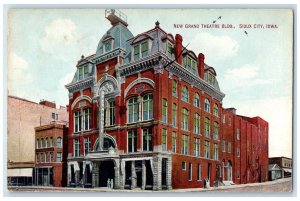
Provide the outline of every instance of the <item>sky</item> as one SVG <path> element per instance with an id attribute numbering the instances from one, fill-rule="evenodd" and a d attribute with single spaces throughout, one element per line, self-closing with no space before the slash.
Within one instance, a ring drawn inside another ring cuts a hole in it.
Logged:
<path id="1" fill-rule="evenodd" d="M 133 9 L 120 9 L 127 17 L 128 27 L 135 37 L 138 34 L 154 28 L 156 20 L 160 22 L 160 27 L 174 36 L 178 33 L 183 36 L 183 45 L 198 55 L 201 51 L 205 56 L 205 63 L 215 68 L 220 88 L 226 95 L 223 101 L 223 108 L 233 107 L 237 109 L 237 114 L 251 117 L 259 116 L 269 122 L 269 156 L 283 156 L 292 157 L 292 86 L 293 52 L 293 29 L 292 12 L 288 10 L 210 9 L 147 9 L 143 10 Z M 95 53 L 98 43 L 101 38 L 111 26 L 110 22 L 105 18 L 105 11 L 101 9 L 11 9 L 8 14 L 7 29 L 8 46 L 7 53 L 7 80 L 8 94 L 17 96 L 37 102 L 41 99 L 54 101 L 59 105 L 68 105 L 68 92 L 64 86 L 72 80 L 76 70 L 76 64 L 82 55 L 88 56 Z M 201 28 L 201 24 L 231 25 L 236 28 Z M 277 28 L 267 29 L 265 24 L 275 24 Z M 246 25 L 251 24 L 252 28 L 239 28 L 240 24 Z M 262 24 L 264 28 L 254 28 L 254 24 Z M 187 28 L 191 25 L 199 25 L 199 28 Z M 176 28 L 175 24 L 182 24 L 183 28 Z"/>

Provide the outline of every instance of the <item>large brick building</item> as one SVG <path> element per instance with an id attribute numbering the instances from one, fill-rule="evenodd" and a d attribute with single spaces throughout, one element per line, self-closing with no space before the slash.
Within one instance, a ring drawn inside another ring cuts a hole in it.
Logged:
<path id="1" fill-rule="evenodd" d="M 188 188 L 221 185 L 228 183 L 243 183 L 263 181 L 267 181 L 268 161 L 268 123 L 258 117 L 252 118 L 236 115 L 234 108 L 224 109 L 221 103 L 225 95 L 220 90 L 215 69 L 205 63 L 205 57 L 202 53 L 198 55 L 182 46 L 183 37 L 177 33 L 175 37 L 160 28 L 160 23 L 156 22 L 153 29 L 134 36 L 127 27 L 126 19 L 122 13 L 116 10 L 106 10 L 106 18 L 111 22 L 112 26 L 101 39 L 98 45 L 96 54 L 81 58 L 77 63 L 75 75 L 71 83 L 65 86 L 69 91 L 69 120 L 70 126 L 68 140 L 68 186 L 101 187 L 113 183 L 114 188 L 138 188 L 155 190 L 177 188 Z"/>

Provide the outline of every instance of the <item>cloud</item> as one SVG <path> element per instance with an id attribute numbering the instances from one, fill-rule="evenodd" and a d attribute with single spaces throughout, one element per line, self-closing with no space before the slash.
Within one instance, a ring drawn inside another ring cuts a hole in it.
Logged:
<path id="1" fill-rule="evenodd" d="M 64 89 L 65 89 L 65 85 L 70 83 L 74 77 L 75 72 L 72 72 L 65 75 L 65 76 L 60 79 L 58 83 L 59 83 L 59 87 L 63 88 Z"/>
<path id="2" fill-rule="evenodd" d="M 215 58 L 218 60 L 223 60 L 228 59 L 234 57 L 237 53 L 239 49 L 239 45 L 238 42 L 227 36 L 215 36 L 211 34 L 205 32 L 197 34 L 190 43 L 189 48 L 195 51 L 195 53 L 202 52 L 210 62 L 212 60 Z"/>
<path id="3" fill-rule="evenodd" d="M 8 83 L 7 81 L 8 89 L 10 94 L 15 94 L 15 95 L 19 94 L 23 92 L 25 87 L 26 86 L 31 83 L 33 79 L 32 75 L 28 72 L 28 63 L 25 59 L 13 52 L 9 52 L 8 57 L 8 69 L 7 73 Z"/>
<path id="4" fill-rule="evenodd" d="M 239 68 L 230 69 L 226 70 L 225 75 L 225 77 L 230 78 L 234 78 L 238 77 L 240 79 L 250 79 L 254 77 L 258 74 L 257 72 L 259 67 L 248 64 L 245 64 L 245 65 Z"/>

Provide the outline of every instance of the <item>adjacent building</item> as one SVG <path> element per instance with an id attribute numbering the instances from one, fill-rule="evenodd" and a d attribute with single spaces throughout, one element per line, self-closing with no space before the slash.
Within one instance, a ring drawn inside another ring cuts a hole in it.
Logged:
<path id="1" fill-rule="evenodd" d="M 291 177 L 292 175 L 292 159 L 287 157 L 282 156 L 280 157 L 273 157 L 269 158 L 269 163 L 272 164 L 277 164 L 282 170 L 282 177 Z"/>
<path id="2" fill-rule="evenodd" d="M 68 128 L 65 123 L 53 122 L 47 125 L 41 126 L 35 128 L 36 136 L 36 144 L 35 148 L 36 152 L 36 156 L 34 176 L 35 180 L 34 183 L 38 186 L 50 186 L 59 187 L 66 186 L 67 174 L 67 166 L 66 162 L 67 156 L 67 138 Z"/>
<path id="3" fill-rule="evenodd" d="M 56 108 L 56 104 L 49 101 L 43 100 L 38 103 L 18 97 L 9 95 L 7 98 L 7 169 L 7 173 L 8 185 L 34 185 L 34 179 L 35 153 L 35 127 L 45 125 L 51 122 L 56 121 L 68 122 L 68 113 L 65 107 Z"/>
<path id="4" fill-rule="evenodd" d="M 69 122 L 68 145 L 68 186 L 99 187 L 112 186 L 116 189 L 132 189 L 136 188 L 158 190 L 162 189 L 203 187 L 266 181 L 268 180 L 268 123 L 259 117 L 251 118 L 237 115 L 234 108 L 224 109 L 222 103 L 225 94 L 221 91 L 218 83 L 216 70 L 205 63 L 205 56 L 201 52 L 197 55 L 183 46 L 183 37 L 179 34 L 173 35 L 163 30 L 158 21 L 153 28 L 135 36 L 129 30 L 125 15 L 118 10 L 110 9 L 106 11 L 106 18 L 111 22 L 112 26 L 99 41 L 96 53 L 87 57 L 82 56 L 76 66 L 76 70 L 73 80 L 66 87 L 69 92 Z"/>

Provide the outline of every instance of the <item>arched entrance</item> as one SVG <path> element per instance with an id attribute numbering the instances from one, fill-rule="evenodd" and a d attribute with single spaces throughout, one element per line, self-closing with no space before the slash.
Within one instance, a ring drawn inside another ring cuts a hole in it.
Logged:
<path id="1" fill-rule="evenodd" d="M 103 149 L 104 151 L 108 151 L 108 150 L 110 147 L 115 148 L 116 148 L 116 143 L 113 137 L 107 134 L 105 134 L 103 141 Z M 97 138 L 95 142 L 94 149 L 95 151 L 99 150 L 99 138 Z"/>
<path id="2" fill-rule="evenodd" d="M 115 175 L 114 162 L 112 160 L 108 160 L 106 161 L 102 161 L 100 162 L 99 171 L 99 187 L 107 187 L 109 182 L 113 181 L 114 184 Z"/>

